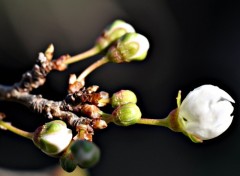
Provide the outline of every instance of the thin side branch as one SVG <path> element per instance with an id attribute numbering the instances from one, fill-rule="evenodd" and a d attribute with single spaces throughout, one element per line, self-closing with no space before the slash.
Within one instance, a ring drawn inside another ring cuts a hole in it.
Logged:
<path id="1" fill-rule="evenodd" d="M 33 67 L 31 71 L 29 71 L 24 74 L 23 74 L 22 78 L 19 82 L 14 85 L 14 88 L 21 92 L 29 92 L 33 90 L 31 89 L 35 89 L 37 88 L 45 83 L 47 74 L 53 69 L 53 63 L 45 57 L 43 53 L 39 53 L 39 56 L 36 63 Z"/>

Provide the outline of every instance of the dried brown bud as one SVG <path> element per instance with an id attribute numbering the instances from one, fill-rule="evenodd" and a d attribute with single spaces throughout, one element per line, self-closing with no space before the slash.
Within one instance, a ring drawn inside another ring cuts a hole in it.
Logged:
<path id="1" fill-rule="evenodd" d="M 70 82 L 72 81 L 70 80 L 71 78 L 70 76 L 69 83 L 68 91 L 69 93 L 73 93 L 77 92 L 84 86 L 85 82 L 84 80 L 80 81 L 82 82 L 76 81 L 73 83 L 71 84 Z"/>
<path id="2" fill-rule="evenodd" d="M 84 94 L 80 97 L 82 102 L 86 103 L 90 103 L 95 105 L 99 107 L 103 107 L 104 106 L 108 103 L 109 103 L 110 99 L 109 101 L 109 94 L 107 92 L 101 91 L 102 92 L 88 94 Z"/>
<path id="3" fill-rule="evenodd" d="M 95 85 L 88 87 L 86 90 L 87 93 L 90 94 L 96 92 L 99 88 L 99 86 Z"/>
<path id="4" fill-rule="evenodd" d="M 64 55 L 62 56 L 61 57 L 57 59 L 52 62 L 53 64 L 53 69 L 60 71 L 62 71 L 66 70 L 67 66 L 67 64 L 65 64 L 65 61 L 71 57 L 68 55 Z"/>
<path id="5" fill-rule="evenodd" d="M 81 105 L 81 112 L 85 115 L 93 119 L 99 118 L 100 117 L 100 113 L 101 111 L 97 106 L 88 104 L 83 104 L 85 105 Z"/>
<path id="6" fill-rule="evenodd" d="M 0 112 L 0 120 L 2 120 L 7 116 L 5 114 Z"/>
<path id="7" fill-rule="evenodd" d="M 52 60 L 53 56 L 54 48 L 53 44 L 50 44 L 44 54 L 48 61 L 49 59 L 49 61 Z"/>
<path id="8" fill-rule="evenodd" d="M 93 130 L 91 126 L 83 124 L 81 124 L 77 126 L 76 129 L 78 133 L 74 138 L 74 140 L 81 139 L 81 140 L 85 140 L 92 141 Z"/>
<path id="9" fill-rule="evenodd" d="M 107 127 L 107 123 L 103 120 L 99 119 L 94 119 L 92 123 L 94 129 L 103 129 Z"/>

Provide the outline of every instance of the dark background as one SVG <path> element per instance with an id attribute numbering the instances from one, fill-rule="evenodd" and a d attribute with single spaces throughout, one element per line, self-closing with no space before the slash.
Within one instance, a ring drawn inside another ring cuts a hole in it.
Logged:
<path id="1" fill-rule="evenodd" d="M 165 117 L 176 105 L 175 98 L 180 88 L 184 98 L 190 90 L 203 84 L 214 84 L 227 91 L 236 100 L 233 122 L 229 129 L 218 138 L 199 144 L 194 144 L 182 134 L 174 133 L 164 128 L 138 125 L 125 128 L 111 125 L 105 130 L 96 132 L 94 142 L 102 149 L 102 157 L 98 165 L 90 170 L 91 176 L 142 176 L 146 175 L 153 176 L 161 175 L 165 176 L 186 175 L 184 176 L 238 175 L 240 160 L 239 124 L 240 72 L 239 68 L 240 64 L 240 6 L 236 1 L 204 0 L 99 0 L 43 0 L 39 1 L 29 0 L 22 1 L 14 0 L 0 0 L 0 83 L 5 84 L 12 84 L 21 78 L 21 74 L 30 69 L 34 63 L 40 51 L 44 51 L 49 44 L 53 43 L 55 47 L 55 57 L 68 53 L 73 55 L 91 48 L 104 27 L 116 19 L 122 19 L 133 25 L 136 31 L 147 36 L 151 45 L 147 59 L 143 62 L 126 64 L 108 64 L 98 69 L 87 78 L 87 85 L 98 84 L 102 89 L 112 93 L 121 89 L 130 89 L 135 91 L 138 97 L 138 103 L 145 117 L 160 118 Z M 29 141 L 8 132 L 0 131 L 0 166 L 6 168 L 27 170 L 42 169 L 57 164 L 57 160 L 46 156 L 41 152 Z M 100 56 L 72 65 L 66 72 L 53 72 L 48 77 L 47 83 L 34 93 L 41 93 L 44 97 L 56 100 L 62 100 L 66 94 L 67 81 L 70 73 L 79 73 Z M 21 128 L 32 131 L 46 120 L 22 106 L 15 103 L 0 102 L 0 111 L 6 113 L 8 121 Z"/>

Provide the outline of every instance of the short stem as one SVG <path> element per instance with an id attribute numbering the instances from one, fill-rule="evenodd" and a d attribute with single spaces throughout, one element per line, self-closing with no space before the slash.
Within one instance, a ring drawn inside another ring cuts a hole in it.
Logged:
<path id="1" fill-rule="evenodd" d="M 114 117 L 110 114 L 102 112 L 101 114 L 102 120 L 104 120 L 107 124 L 111 122 L 112 122 L 113 118 Z"/>
<path id="2" fill-rule="evenodd" d="M 33 133 L 25 131 L 22 130 L 11 125 L 11 124 L 0 120 L 0 127 L 1 125 L 4 129 L 5 128 L 10 131 L 16 134 L 29 139 L 32 140 L 33 138 Z"/>
<path id="3" fill-rule="evenodd" d="M 99 53 L 100 51 L 98 47 L 94 46 L 94 47 L 82 53 L 71 57 L 65 61 L 64 60 L 64 64 L 71 64 L 77 62 L 81 60 L 83 60 Z"/>
<path id="4" fill-rule="evenodd" d="M 136 123 L 139 124 L 151 125 L 160 126 L 169 127 L 169 123 L 168 118 L 160 119 L 154 119 L 142 118 Z"/>
<path id="5" fill-rule="evenodd" d="M 85 138 L 86 130 L 81 129 L 79 132 L 78 136 L 80 140 L 84 140 Z"/>
<path id="6" fill-rule="evenodd" d="M 77 79 L 79 82 L 80 82 L 85 79 L 85 77 L 89 74 L 94 70 L 99 67 L 109 62 L 109 59 L 106 57 L 104 57 L 99 60 L 95 62 L 87 68 L 81 73 Z"/>

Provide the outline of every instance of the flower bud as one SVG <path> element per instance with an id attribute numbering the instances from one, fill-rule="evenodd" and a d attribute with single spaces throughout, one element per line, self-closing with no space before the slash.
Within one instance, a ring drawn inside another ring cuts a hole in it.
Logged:
<path id="1" fill-rule="evenodd" d="M 111 99 L 111 104 L 113 108 L 114 108 L 121 105 L 129 103 L 135 103 L 137 102 L 137 98 L 135 94 L 133 94 L 135 93 L 129 90 L 121 90 L 113 94 L 112 98 Z"/>
<path id="2" fill-rule="evenodd" d="M 181 127 L 183 133 L 184 133 L 192 139 L 192 137 L 199 140 L 206 140 L 214 138 L 218 136 L 228 129 L 233 119 L 232 113 L 233 111 L 233 107 L 231 103 L 234 103 L 234 101 L 230 95 L 221 89 L 216 86 L 210 85 L 203 85 L 191 91 L 183 101 L 179 108 L 179 115 L 178 120 Z"/>
<path id="3" fill-rule="evenodd" d="M 37 128 L 34 133 L 33 141 L 35 145 L 45 153 L 48 155 L 53 156 L 55 156 L 62 152 L 67 148 L 70 143 L 72 139 L 72 133 L 71 129 L 68 129 L 66 123 L 60 120 L 55 120 L 50 122 L 49 122 Z"/>
<path id="4" fill-rule="evenodd" d="M 77 140 L 72 144 L 70 149 L 71 149 L 72 154 L 77 164 L 82 168 L 89 168 L 93 166 L 99 161 L 100 157 L 100 151 L 98 147 L 92 142 L 85 140 Z"/>
<path id="5" fill-rule="evenodd" d="M 114 110 L 112 114 L 113 116 L 113 121 L 116 125 L 123 126 L 127 126 L 135 124 L 136 122 L 140 120 L 141 116 L 142 115 L 140 110 L 138 106 L 134 103 L 129 103 L 122 105 L 118 107 Z"/>
<path id="6" fill-rule="evenodd" d="M 116 20 L 103 31 L 102 35 L 98 38 L 96 42 L 96 46 L 101 50 L 105 49 L 106 48 L 113 42 L 125 34 L 131 32 L 135 32 L 134 28 L 129 24 L 121 20 Z"/>
<path id="7" fill-rule="evenodd" d="M 75 161 L 73 156 L 70 150 L 69 151 L 62 156 L 61 156 L 60 160 L 60 164 L 63 169 L 67 172 L 73 172 L 77 166 L 76 161 Z"/>
<path id="8" fill-rule="evenodd" d="M 119 39 L 118 40 L 112 47 L 110 47 L 107 53 L 107 56 L 109 60 L 115 63 L 130 62 L 135 60 L 137 61 L 141 61 L 145 59 L 146 58 L 149 47 L 149 43 L 147 38 L 144 36 L 140 34 L 136 33 L 127 33 Z"/>

